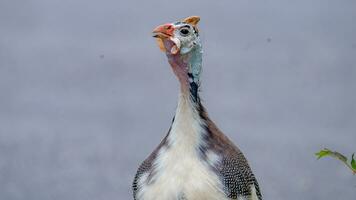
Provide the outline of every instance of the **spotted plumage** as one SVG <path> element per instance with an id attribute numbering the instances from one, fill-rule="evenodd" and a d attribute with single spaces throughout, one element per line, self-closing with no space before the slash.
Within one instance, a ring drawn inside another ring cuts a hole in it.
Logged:
<path id="1" fill-rule="evenodd" d="M 256 179 L 243 154 L 217 127 L 209 117 L 199 97 L 200 78 L 202 59 L 202 48 L 197 30 L 198 17 L 190 17 L 184 20 L 174 23 L 162 25 L 155 29 L 154 34 L 158 39 L 159 47 L 165 51 L 171 66 L 181 85 L 176 113 L 168 133 L 158 146 L 140 166 L 134 179 L 133 186 L 133 195 L 135 200 L 230 200 L 234 199 L 243 200 L 261 200 L 262 196 Z"/>

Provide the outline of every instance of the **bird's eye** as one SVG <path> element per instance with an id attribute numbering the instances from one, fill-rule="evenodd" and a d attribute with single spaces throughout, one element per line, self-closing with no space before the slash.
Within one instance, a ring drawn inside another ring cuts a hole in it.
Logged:
<path id="1" fill-rule="evenodd" d="M 189 33 L 189 29 L 185 28 L 184 28 L 180 30 L 181 35 L 184 36 L 188 35 Z"/>

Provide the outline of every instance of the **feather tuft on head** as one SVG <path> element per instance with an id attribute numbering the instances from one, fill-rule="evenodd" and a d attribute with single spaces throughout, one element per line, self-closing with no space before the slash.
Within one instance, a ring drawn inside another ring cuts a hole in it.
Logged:
<path id="1" fill-rule="evenodd" d="M 192 16 L 185 18 L 182 22 L 188 23 L 189 24 L 193 26 L 196 26 L 200 20 L 200 17 L 198 16 Z"/>

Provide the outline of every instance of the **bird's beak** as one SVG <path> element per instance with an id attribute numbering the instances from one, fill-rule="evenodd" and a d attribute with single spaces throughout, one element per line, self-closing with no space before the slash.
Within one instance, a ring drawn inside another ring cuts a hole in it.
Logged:
<path id="1" fill-rule="evenodd" d="M 165 52 L 168 51 L 173 54 L 177 54 L 179 52 L 180 48 L 180 42 L 178 39 L 174 38 L 174 33 L 173 35 L 174 29 L 174 28 L 173 24 L 164 24 L 157 27 L 153 30 L 153 37 L 155 37 L 158 45 L 161 51 Z M 167 47 L 165 45 L 165 40 L 167 40 L 171 41 L 171 46 Z"/>
<path id="2" fill-rule="evenodd" d="M 164 39 L 174 36 L 173 35 L 174 28 L 172 24 L 162 24 L 164 25 L 157 26 L 153 31 L 153 37 Z"/>

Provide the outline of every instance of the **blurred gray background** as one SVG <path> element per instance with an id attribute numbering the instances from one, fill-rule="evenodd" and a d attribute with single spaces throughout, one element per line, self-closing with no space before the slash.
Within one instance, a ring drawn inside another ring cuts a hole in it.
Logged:
<path id="1" fill-rule="evenodd" d="M 200 29 L 204 46 L 204 69 L 202 91 L 204 102 L 212 118 L 226 134 L 237 143 L 246 155 L 260 183 L 265 199 L 276 200 L 336 200 L 354 199 L 356 195 L 356 177 L 339 162 L 328 158 L 317 161 L 313 153 L 326 146 L 349 155 L 356 150 L 356 0 L 302 0 L 296 1 L 270 0 L 265 1 L 249 0 L 214 1 L 140 1 L 98 0 L 94 1 L 76 0 L 0 0 L 0 200 L 131 200 L 131 182 L 138 166 L 160 141 L 167 131 L 174 113 L 177 100 L 178 84 L 163 54 L 159 51 L 150 32 L 157 25 L 193 15 L 201 15 Z"/>

